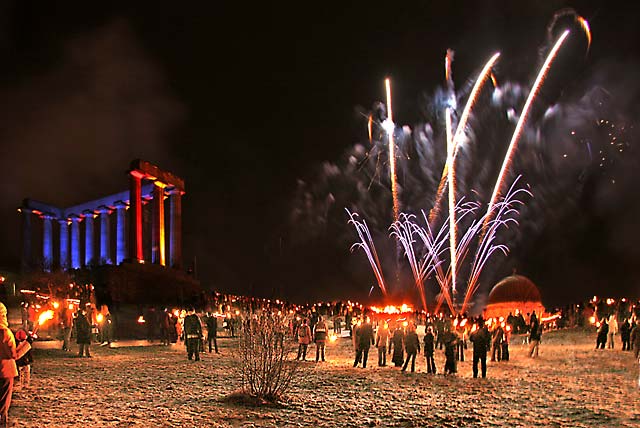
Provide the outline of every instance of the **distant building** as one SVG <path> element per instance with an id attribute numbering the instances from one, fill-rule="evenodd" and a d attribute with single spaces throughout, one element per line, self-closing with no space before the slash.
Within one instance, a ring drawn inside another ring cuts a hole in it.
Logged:
<path id="1" fill-rule="evenodd" d="M 23 273 L 63 271 L 70 273 L 78 284 L 93 284 L 98 304 L 106 304 L 116 309 L 124 305 L 180 305 L 197 303 L 201 292 L 200 283 L 183 270 L 182 247 L 182 198 L 185 193 L 185 180 L 144 160 L 133 160 L 128 171 L 130 189 L 69 207 L 62 207 L 26 198 L 18 209 L 22 222 L 22 238 L 21 269 Z"/>

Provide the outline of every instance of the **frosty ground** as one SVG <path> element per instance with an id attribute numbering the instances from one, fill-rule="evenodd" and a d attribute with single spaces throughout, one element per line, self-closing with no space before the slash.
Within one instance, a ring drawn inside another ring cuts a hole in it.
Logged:
<path id="1" fill-rule="evenodd" d="M 304 362 L 284 405 L 279 407 L 247 407 L 228 403 L 221 399 L 240 388 L 237 372 L 237 339 L 220 338 L 221 354 L 205 354 L 200 362 L 188 361 L 183 345 L 161 346 L 93 347 L 93 359 L 81 358 L 37 342 L 31 389 L 16 391 L 10 413 L 13 426 L 37 427 L 90 426 L 201 427 L 295 427 L 306 426 L 339 427 L 383 426 L 396 427 L 520 427 L 542 426 L 565 427 L 640 427 L 640 390 L 638 386 L 638 365 L 629 351 L 613 350 L 594 350 L 595 336 L 593 332 L 567 330 L 545 334 L 538 359 L 526 358 L 526 347 L 517 338 L 512 341 L 510 362 L 489 363 L 487 379 L 472 379 L 471 350 L 467 351 L 465 362 L 459 364 L 459 374 L 452 376 L 426 374 L 424 356 L 419 357 L 416 373 L 403 373 L 395 367 L 377 367 L 377 351 L 372 347 L 367 368 L 352 368 L 353 352 L 350 340 L 345 338 L 327 345 L 327 363 Z M 437 351 L 436 362 L 438 369 L 443 368 L 443 351 Z M 313 344 L 309 353 L 315 357 Z"/>

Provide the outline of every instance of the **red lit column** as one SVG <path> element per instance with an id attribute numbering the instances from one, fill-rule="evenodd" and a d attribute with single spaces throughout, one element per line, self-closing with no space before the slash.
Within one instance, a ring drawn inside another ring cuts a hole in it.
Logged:
<path id="1" fill-rule="evenodd" d="M 164 204 L 164 190 L 165 184 L 158 181 L 154 182 L 153 195 L 153 209 L 152 238 L 152 263 L 165 266 L 165 227 Z"/>
<path id="2" fill-rule="evenodd" d="M 144 175 L 140 171 L 134 170 L 129 172 L 130 179 L 130 183 L 129 236 L 129 257 L 133 263 L 144 263 L 143 254 L 142 225 L 142 209 L 141 186 L 141 182 Z"/>
<path id="3" fill-rule="evenodd" d="M 181 198 L 183 191 L 174 188 L 169 190 L 170 228 L 170 246 L 169 250 L 170 266 L 179 270 L 182 266 L 181 239 Z"/>

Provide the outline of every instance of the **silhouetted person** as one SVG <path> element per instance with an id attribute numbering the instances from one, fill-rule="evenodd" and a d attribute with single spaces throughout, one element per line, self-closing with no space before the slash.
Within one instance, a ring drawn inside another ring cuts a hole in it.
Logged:
<path id="1" fill-rule="evenodd" d="M 487 353 L 491 340 L 491 336 L 481 317 L 478 321 L 478 329 L 470 334 L 470 340 L 473 344 L 473 377 L 478 378 L 478 363 L 481 362 L 482 377 L 486 379 L 486 361 Z"/>
<path id="2" fill-rule="evenodd" d="M 436 374 L 436 368 L 434 358 L 434 350 L 435 340 L 432 327 L 428 327 L 425 334 L 424 339 L 424 352 L 426 359 L 427 369 L 427 373 Z"/>
<path id="3" fill-rule="evenodd" d="M 370 346 L 375 344 L 375 340 L 372 326 L 368 318 L 358 329 L 358 345 L 356 354 L 356 358 L 354 364 L 355 368 L 361 360 L 364 367 L 362 368 L 366 368 Z"/>

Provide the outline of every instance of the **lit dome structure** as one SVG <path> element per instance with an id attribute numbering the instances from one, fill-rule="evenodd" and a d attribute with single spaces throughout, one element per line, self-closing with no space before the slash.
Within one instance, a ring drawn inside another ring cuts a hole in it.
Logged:
<path id="1" fill-rule="evenodd" d="M 489 294 L 487 307 L 484 314 L 485 318 L 493 318 L 506 317 L 511 313 L 515 315 L 517 310 L 525 314 L 535 311 L 538 316 L 544 313 L 545 309 L 541 301 L 541 295 L 536 285 L 529 279 L 521 275 L 512 275 L 503 279 L 495 285 Z"/>

